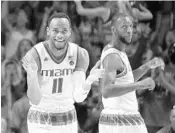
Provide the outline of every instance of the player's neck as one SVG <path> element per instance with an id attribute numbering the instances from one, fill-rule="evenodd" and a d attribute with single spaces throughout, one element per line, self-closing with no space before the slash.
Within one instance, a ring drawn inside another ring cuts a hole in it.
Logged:
<path id="1" fill-rule="evenodd" d="M 115 40 L 113 39 L 111 43 L 112 47 L 113 47 L 119 50 L 119 51 L 123 51 L 124 52 L 125 51 L 125 47 L 126 45 L 120 41 L 119 40 Z"/>
<path id="2" fill-rule="evenodd" d="M 57 58 L 58 57 L 59 58 L 65 55 L 68 47 L 68 45 L 65 46 L 64 49 L 58 50 L 53 47 L 54 46 L 50 44 L 52 43 L 48 41 L 48 47 L 53 56 Z"/>

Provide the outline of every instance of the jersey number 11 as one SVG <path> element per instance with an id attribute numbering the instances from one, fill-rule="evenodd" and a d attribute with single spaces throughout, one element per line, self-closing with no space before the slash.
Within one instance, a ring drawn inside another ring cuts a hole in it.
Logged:
<path id="1" fill-rule="evenodd" d="M 52 93 L 61 93 L 62 91 L 63 78 L 59 78 L 57 79 L 53 79 L 53 84 Z"/>

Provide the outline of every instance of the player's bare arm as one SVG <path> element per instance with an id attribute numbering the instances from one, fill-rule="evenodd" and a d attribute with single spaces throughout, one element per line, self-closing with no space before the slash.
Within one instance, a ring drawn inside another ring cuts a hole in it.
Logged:
<path id="1" fill-rule="evenodd" d="M 91 84 L 96 81 L 99 81 L 99 78 L 102 78 L 104 72 L 105 71 L 97 68 L 100 66 L 100 61 L 96 63 L 96 64 L 91 70 L 90 74 L 86 79 L 86 72 L 89 65 L 89 56 L 88 52 L 84 49 L 83 48 L 79 48 L 79 53 L 77 63 L 75 70 L 73 74 L 74 92 L 73 91 L 74 99 L 77 102 L 83 102 L 87 96 L 91 88 Z"/>
<path id="2" fill-rule="evenodd" d="M 37 105 L 38 105 L 41 99 L 42 95 L 38 79 L 38 77 L 39 71 L 38 73 L 39 67 L 39 59 L 37 59 L 38 56 L 35 49 L 33 48 L 25 55 L 27 56 L 23 57 L 22 62 L 23 68 L 26 70 L 27 74 L 27 84 L 28 86 L 27 95 L 32 104 Z"/>
<path id="3" fill-rule="evenodd" d="M 139 80 L 142 76 L 146 74 L 148 70 L 153 69 L 158 67 L 162 67 L 160 68 L 164 69 L 165 65 L 162 59 L 156 57 L 154 58 L 148 62 L 144 64 L 137 69 L 136 68 L 133 72 L 134 80 L 135 82 Z"/>
<path id="4" fill-rule="evenodd" d="M 123 95 L 129 92 L 131 92 L 138 89 L 143 89 L 154 88 L 155 86 L 154 81 L 150 78 L 148 78 L 139 82 L 137 82 L 129 84 L 115 84 L 115 82 L 116 76 L 120 76 L 116 74 L 117 71 L 124 70 L 125 68 L 125 66 L 120 58 L 117 54 L 111 54 L 104 58 L 103 64 L 105 71 L 103 82 L 102 81 L 103 86 L 102 90 L 102 94 L 104 98 L 115 97 Z"/>

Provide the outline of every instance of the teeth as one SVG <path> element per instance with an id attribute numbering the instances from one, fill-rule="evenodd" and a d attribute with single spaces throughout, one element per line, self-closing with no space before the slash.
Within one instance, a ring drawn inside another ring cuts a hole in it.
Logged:
<path id="1" fill-rule="evenodd" d="M 55 40 L 61 42 L 59 41 L 64 41 L 64 39 L 55 39 Z"/>
<path id="2" fill-rule="evenodd" d="M 55 40 L 59 42 L 65 41 L 63 40 Z"/>

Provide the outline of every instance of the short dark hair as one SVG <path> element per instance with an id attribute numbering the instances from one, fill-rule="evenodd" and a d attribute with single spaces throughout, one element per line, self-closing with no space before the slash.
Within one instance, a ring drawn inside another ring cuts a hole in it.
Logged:
<path id="1" fill-rule="evenodd" d="M 116 13 L 112 18 L 111 22 L 111 26 L 114 26 L 118 19 L 122 17 L 130 17 L 131 18 L 128 14 L 122 13 L 118 12 L 120 13 Z"/>
<path id="2" fill-rule="evenodd" d="M 52 19 L 57 18 L 64 18 L 68 19 L 70 25 L 71 27 L 71 22 L 69 16 L 62 12 L 58 12 L 60 13 L 54 13 L 49 19 L 47 25 L 49 26 Z"/>

